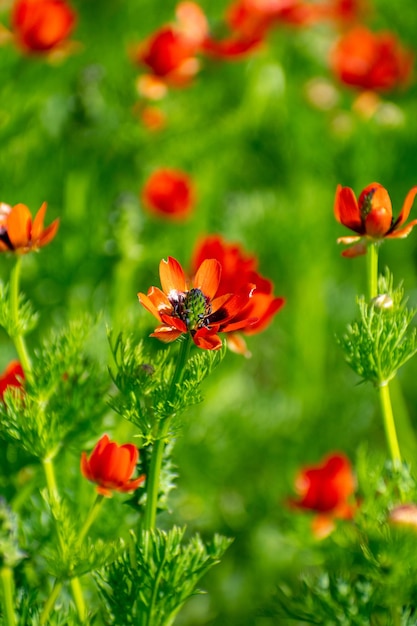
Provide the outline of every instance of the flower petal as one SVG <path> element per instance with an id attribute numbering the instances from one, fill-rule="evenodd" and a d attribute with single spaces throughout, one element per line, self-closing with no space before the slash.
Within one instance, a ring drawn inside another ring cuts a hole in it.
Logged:
<path id="1" fill-rule="evenodd" d="M 397 229 L 384 237 L 386 238 L 406 238 L 410 233 L 414 227 L 417 223 L 417 219 L 412 221 L 411 222 L 401 229 L 397 230 Z"/>
<path id="2" fill-rule="evenodd" d="M 178 292 L 185 292 L 187 288 L 186 280 L 184 272 L 179 262 L 171 256 L 166 260 L 162 259 L 159 268 L 160 278 L 162 289 L 168 297 L 175 297 Z"/>
<path id="3" fill-rule="evenodd" d="M 195 344 L 198 348 L 209 350 L 219 350 L 222 346 L 222 342 L 220 338 L 217 334 L 210 333 L 206 328 L 202 328 L 197 331 L 193 336 L 193 340 Z"/>
<path id="4" fill-rule="evenodd" d="M 396 230 L 402 224 L 406 221 L 410 213 L 415 197 L 417 193 L 417 186 L 414 186 L 408 193 L 406 197 L 401 211 L 394 225 L 392 230 Z"/>
<path id="5" fill-rule="evenodd" d="M 367 246 L 365 243 L 361 242 L 345 250 L 341 253 L 342 256 L 346 258 L 353 258 L 357 256 L 363 255 L 367 253 Z"/>
<path id="6" fill-rule="evenodd" d="M 354 192 L 351 188 L 338 185 L 337 187 L 334 205 L 334 213 L 337 220 L 346 227 L 360 234 L 364 234 L 364 230 L 358 205 Z"/>
<path id="7" fill-rule="evenodd" d="M 169 326 L 159 326 L 154 332 L 150 334 L 151 337 L 155 337 L 164 342 L 168 343 L 173 341 L 183 334 L 182 332 Z"/>
<path id="8" fill-rule="evenodd" d="M 23 248 L 27 247 L 30 243 L 30 236 L 32 223 L 32 219 L 30 211 L 26 205 L 22 204 L 17 204 L 12 209 L 7 219 L 7 233 L 14 249 Z"/>
<path id="9" fill-rule="evenodd" d="M 201 290 L 204 295 L 211 300 L 215 295 L 219 286 L 222 271 L 220 263 L 214 259 L 205 259 L 202 263 L 197 271 L 193 282 L 194 288 Z"/>
<path id="10" fill-rule="evenodd" d="M 52 241 L 56 234 L 58 230 L 59 226 L 59 219 L 55 219 L 47 228 L 45 228 L 39 238 L 40 239 L 33 238 L 33 226 L 32 229 L 32 238 L 39 247 L 43 247 Z"/>

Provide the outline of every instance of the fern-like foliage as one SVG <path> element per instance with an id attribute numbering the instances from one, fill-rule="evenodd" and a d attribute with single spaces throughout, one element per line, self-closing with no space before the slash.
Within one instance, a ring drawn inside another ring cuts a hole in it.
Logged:
<path id="1" fill-rule="evenodd" d="M 339 341 L 344 350 L 346 361 L 359 376 L 365 381 L 369 381 L 376 385 L 385 384 L 395 376 L 398 369 L 408 361 L 417 351 L 417 335 L 416 328 L 410 327 L 416 314 L 416 310 L 407 308 L 404 298 L 404 292 L 401 285 L 397 288 L 393 288 L 392 276 L 387 274 L 379 279 L 380 295 L 369 303 L 364 297 L 358 298 L 359 319 L 348 326 L 347 332 Z"/>
<path id="2" fill-rule="evenodd" d="M 182 381 L 172 390 L 171 383 L 176 364 L 169 349 L 162 350 L 152 356 L 146 352 L 142 342 L 135 343 L 131 337 L 124 338 L 121 333 L 115 338 L 109 332 L 109 341 L 116 368 L 110 372 L 118 392 L 110 400 L 111 408 L 138 427 L 144 446 L 152 444 L 157 436 L 160 422 L 170 419 L 170 433 L 176 432 L 180 425 L 179 418 L 185 409 L 201 401 L 201 384 L 214 368 L 224 358 L 225 348 L 218 351 L 201 350 L 191 357 L 186 365 Z"/>
<path id="3" fill-rule="evenodd" d="M 4 328 L 8 335 L 11 337 L 28 334 L 36 325 L 38 321 L 38 315 L 33 310 L 31 305 L 22 294 L 18 294 L 18 315 L 13 315 L 11 306 L 9 285 L 0 281 L 0 326 Z"/>
<path id="4" fill-rule="evenodd" d="M 230 543 L 229 539 L 216 535 L 210 543 L 205 545 L 199 536 L 195 536 L 187 543 L 183 543 L 184 529 L 175 527 L 170 531 L 143 531 L 138 538 L 132 533 L 132 542 L 129 549 L 107 569 L 102 574 L 97 580 L 100 592 L 108 608 L 110 623 L 115 625 L 160 626 L 167 626 L 173 623 L 175 616 L 188 598 L 197 592 L 196 585 L 203 575 L 218 562 Z"/>

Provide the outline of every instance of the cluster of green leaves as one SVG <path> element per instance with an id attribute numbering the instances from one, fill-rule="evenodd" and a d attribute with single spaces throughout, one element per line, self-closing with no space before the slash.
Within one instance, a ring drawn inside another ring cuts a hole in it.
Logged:
<path id="1" fill-rule="evenodd" d="M 380 278 L 378 285 L 380 294 L 368 303 L 363 296 L 358 299 L 359 319 L 349 325 L 346 333 L 339 341 L 345 353 L 346 361 L 357 374 L 365 381 L 369 381 L 378 386 L 387 383 L 395 376 L 398 369 L 408 361 L 417 351 L 417 330 L 411 326 L 417 310 L 407 308 L 407 302 L 404 298 L 404 291 L 401 285 L 394 289 L 392 276 L 388 273 Z"/>
<path id="2" fill-rule="evenodd" d="M 316 565 L 307 567 L 293 584 L 281 584 L 268 611 L 269 615 L 279 615 L 309 623 L 330 626 L 391 626 L 416 624 L 415 599 L 417 591 L 417 564 L 413 556 L 417 548 L 417 525 L 394 523 L 390 517 L 390 512 L 397 506 L 405 502 L 415 502 L 417 498 L 417 485 L 407 466 L 395 467 L 389 462 L 384 465 L 363 455 L 358 461 L 360 487 L 364 488 L 358 499 L 358 509 L 353 522 L 347 521 L 340 522 L 333 533 L 314 546 Z"/>
<path id="3" fill-rule="evenodd" d="M 0 499 L 0 567 L 6 566 L 11 568 L 15 567 L 24 556 L 18 545 L 18 535 L 17 518 L 3 499 Z"/>
<path id="4" fill-rule="evenodd" d="M 214 565 L 218 563 L 231 541 L 224 537 L 217 535 L 206 546 L 197 534 L 187 543 L 183 542 L 185 529 L 175 527 L 168 532 L 160 531 L 142 531 L 137 538 L 132 532 L 130 546 L 110 567 L 105 569 L 98 581 L 101 593 L 107 605 L 110 623 L 116 625 L 121 624 L 143 626 L 166 626 L 172 623 L 175 616 L 188 598 L 199 591 L 194 590 L 202 576 Z"/>
<path id="5" fill-rule="evenodd" d="M 5 403 L 0 403 L 0 432 L 3 437 L 18 443 L 27 453 L 42 460 L 54 457 L 69 438 L 73 444 L 74 439 L 84 440 L 106 410 L 105 397 L 108 386 L 108 378 L 105 373 L 86 351 L 87 339 L 91 331 L 91 322 L 84 318 L 73 322 L 58 332 L 53 332 L 37 352 L 31 376 L 25 383 L 24 391 L 12 387 L 5 391 Z"/>
<path id="6" fill-rule="evenodd" d="M 0 326 L 4 328 L 10 338 L 20 335 L 24 336 L 30 332 L 35 328 L 38 321 L 38 315 L 33 309 L 31 303 L 27 300 L 23 294 L 19 293 L 17 297 L 17 311 L 14 311 L 11 299 L 11 290 L 9 284 L 0 281 Z"/>
<path id="7" fill-rule="evenodd" d="M 171 350 L 163 349 L 152 355 L 146 352 L 143 342 L 134 342 L 131 337 L 124 338 L 121 333 L 114 339 L 110 333 L 109 338 L 111 350 L 116 366 L 116 371 L 110 373 L 118 392 L 111 398 L 110 405 L 116 412 L 137 426 L 144 446 L 152 444 L 158 435 L 160 423 L 170 419 L 170 432 L 174 434 L 180 425 L 179 418 L 186 409 L 202 400 L 201 385 L 206 378 L 225 356 L 225 345 L 220 351 L 201 350 L 195 353 L 187 362 L 181 382 L 171 389 L 171 384 L 176 364 Z"/>

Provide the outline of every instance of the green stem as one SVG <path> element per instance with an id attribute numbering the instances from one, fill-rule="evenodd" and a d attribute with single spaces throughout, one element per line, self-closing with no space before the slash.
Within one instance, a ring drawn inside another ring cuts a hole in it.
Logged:
<path id="1" fill-rule="evenodd" d="M 94 522 L 98 515 L 102 505 L 104 499 L 104 495 L 98 494 L 92 506 L 81 530 L 78 538 L 80 546 L 84 540 L 87 533 L 91 526 Z"/>
<path id="2" fill-rule="evenodd" d="M 6 566 L 3 566 L 0 571 L 0 575 L 2 592 L 3 617 L 5 626 L 16 626 L 16 618 L 14 610 L 14 586 L 12 569 Z"/>
<path id="3" fill-rule="evenodd" d="M 62 587 L 62 582 L 56 580 L 53 587 L 52 591 L 46 603 L 40 616 L 40 626 L 42 626 L 47 623 L 48 618 L 50 613 L 55 605 L 57 599 L 61 591 Z"/>
<path id="4" fill-rule="evenodd" d="M 49 496 L 52 502 L 57 502 L 60 498 L 57 486 L 54 467 L 52 458 L 43 459 L 43 465 Z M 82 623 L 86 620 L 87 613 L 80 582 L 78 578 L 75 577 L 70 579 L 70 585 L 74 601 L 80 621 Z M 57 534 L 60 547 L 62 552 L 64 551 L 64 540 L 60 531 L 60 529 L 57 525 Z"/>
<path id="5" fill-rule="evenodd" d="M 21 262 L 21 256 L 17 256 L 16 262 L 10 277 L 10 310 L 11 316 L 16 330 L 19 326 L 19 286 Z M 23 335 L 17 332 L 17 329 L 12 336 L 20 362 L 27 378 L 30 378 L 32 369 L 31 361 L 28 353 Z"/>
<path id="6" fill-rule="evenodd" d="M 159 431 L 152 450 L 149 473 L 147 477 L 147 495 L 143 523 L 143 530 L 150 530 L 155 528 L 156 519 L 157 503 L 159 491 L 160 476 L 162 465 L 163 455 L 170 424 L 170 418 L 167 418 L 159 423 Z M 177 386 L 182 380 L 184 369 L 189 353 L 191 345 L 191 337 L 188 333 L 181 345 L 175 370 L 172 378 L 168 395 L 168 402 L 173 400 L 175 396 Z"/>
<path id="7" fill-rule="evenodd" d="M 378 295 L 378 243 L 372 243 L 368 245 L 367 261 L 368 285 L 369 296 L 370 300 L 374 298 Z"/>
<path id="8" fill-rule="evenodd" d="M 382 414 L 386 437 L 391 457 L 394 463 L 401 463 L 401 456 L 396 431 L 391 402 L 388 382 L 380 383 L 379 390 Z"/>

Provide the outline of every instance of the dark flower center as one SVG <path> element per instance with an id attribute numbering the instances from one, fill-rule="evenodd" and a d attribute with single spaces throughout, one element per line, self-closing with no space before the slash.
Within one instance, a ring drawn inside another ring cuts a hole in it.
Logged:
<path id="1" fill-rule="evenodd" d="M 364 220 L 372 210 L 372 200 L 375 193 L 376 189 L 371 189 L 364 197 L 361 204 L 360 209 L 361 216 Z"/>
<path id="2" fill-rule="evenodd" d="M 173 306 L 175 313 L 186 325 L 189 331 L 197 330 L 199 328 L 205 325 L 206 318 L 211 312 L 211 306 L 209 300 L 200 289 L 193 288 L 189 291 L 179 295 L 178 300 Z"/>

